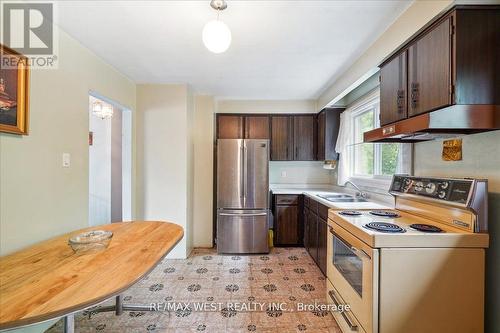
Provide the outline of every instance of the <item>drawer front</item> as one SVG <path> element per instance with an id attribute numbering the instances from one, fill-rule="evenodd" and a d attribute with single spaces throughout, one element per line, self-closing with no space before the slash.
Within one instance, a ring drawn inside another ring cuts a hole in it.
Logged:
<path id="1" fill-rule="evenodd" d="M 352 312 L 348 311 L 343 312 L 337 311 L 331 311 L 332 314 L 342 331 L 343 332 L 348 332 L 367 333 L 359 323 L 359 322 Z M 327 303 L 331 305 L 340 306 L 345 306 L 346 302 L 340 297 L 340 295 L 331 282 L 327 278 L 327 291 L 326 295 Z"/>
<path id="2" fill-rule="evenodd" d="M 328 221 L 328 213 L 329 207 L 326 206 L 320 203 L 318 203 L 318 216 L 322 219 L 326 221 L 327 219 Z"/>
<path id="3" fill-rule="evenodd" d="M 299 199 L 299 195 L 275 195 L 275 204 L 278 205 L 298 205 Z"/>

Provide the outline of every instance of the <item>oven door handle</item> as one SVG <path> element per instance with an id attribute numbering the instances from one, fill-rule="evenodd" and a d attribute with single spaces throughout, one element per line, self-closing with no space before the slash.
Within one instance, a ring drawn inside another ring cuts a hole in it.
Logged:
<path id="1" fill-rule="evenodd" d="M 358 331 L 358 326 L 355 324 L 353 322 L 349 317 L 345 311 L 340 311 L 340 313 L 346 322 L 349 327 L 351 331 Z M 337 299 L 332 289 L 328 293 L 330 297 L 334 303 L 337 308 L 340 306 L 340 302 Z"/>
<path id="2" fill-rule="evenodd" d="M 340 236 L 336 233 L 334 231 L 332 227 L 329 227 L 329 231 L 338 239 L 348 248 L 357 256 L 361 258 L 361 259 L 364 258 L 370 260 L 371 260 L 371 257 L 364 251 L 353 246 L 346 241 Z"/>

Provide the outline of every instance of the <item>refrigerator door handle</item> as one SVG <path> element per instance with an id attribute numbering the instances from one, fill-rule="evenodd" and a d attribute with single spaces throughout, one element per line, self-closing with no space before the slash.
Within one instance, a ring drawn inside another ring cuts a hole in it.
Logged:
<path id="1" fill-rule="evenodd" d="M 246 202 L 247 184 L 247 180 L 248 174 L 247 176 L 248 170 L 247 171 L 248 167 L 247 165 L 248 161 L 247 155 L 248 151 L 245 141 L 243 141 L 243 161 L 244 159 L 243 166 L 243 206 L 246 207 Z"/>
<path id="2" fill-rule="evenodd" d="M 244 180 L 242 176 L 244 174 L 244 170 L 245 166 L 244 165 L 245 161 L 244 156 L 244 152 L 243 143 L 241 143 L 240 150 L 240 173 L 239 171 L 240 183 L 239 185 L 240 189 L 240 198 L 244 200 Z M 244 206 L 244 201 L 243 203 L 243 208 Z"/>
<path id="3" fill-rule="evenodd" d="M 247 213 L 249 214 L 241 213 L 219 213 L 219 215 L 224 216 L 237 216 L 244 217 L 261 216 L 265 216 L 269 213 L 265 212 L 261 212 L 263 213 Z"/>

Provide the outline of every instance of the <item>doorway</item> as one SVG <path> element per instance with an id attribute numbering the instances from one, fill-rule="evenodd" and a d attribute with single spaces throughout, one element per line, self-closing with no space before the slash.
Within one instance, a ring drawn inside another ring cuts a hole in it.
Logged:
<path id="1" fill-rule="evenodd" d="M 132 197 L 131 193 L 132 145 L 132 116 L 131 111 L 110 100 L 94 94 L 89 94 L 89 205 L 89 226 L 95 226 L 115 222 L 131 220 L 131 209 Z"/>

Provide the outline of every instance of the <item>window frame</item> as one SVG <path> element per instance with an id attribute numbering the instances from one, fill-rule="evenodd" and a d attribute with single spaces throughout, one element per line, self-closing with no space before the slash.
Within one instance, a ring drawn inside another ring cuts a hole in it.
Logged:
<path id="1" fill-rule="evenodd" d="M 356 142 L 356 118 L 367 112 L 373 111 L 373 120 L 374 128 L 380 127 L 380 93 L 379 89 L 377 89 L 361 101 L 353 106 L 350 116 L 351 145 L 354 148 L 349 150 L 349 163 L 350 167 L 348 179 L 361 186 L 367 187 L 388 189 L 392 180 L 392 175 L 381 175 L 382 169 L 382 144 L 374 144 L 373 163 L 373 175 L 368 175 L 356 174 L 355 170 L 356 158 L 356 153 L 354 147 L 356 145 L 362 144 L 362 142 Z M 402 154 L 398 154 L 398 163 L 401 158 Z M 402 149 L 401 144 L 398 149 Z"/>

